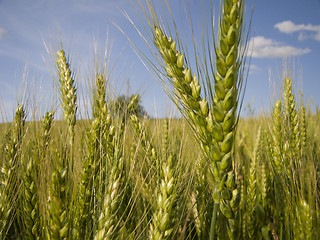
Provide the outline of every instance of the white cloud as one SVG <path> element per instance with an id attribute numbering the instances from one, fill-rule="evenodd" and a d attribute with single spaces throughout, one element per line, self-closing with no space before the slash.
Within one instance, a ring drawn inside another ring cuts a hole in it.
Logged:
<path id="1" fill-rule="evenodd" d="M 250 64 L 249 68 L 250 66 L 250 71 L 260 70 L 260 67 L 256 66 L 257 65 Z"/>
<path id="2" fill-rule="evenodd" d="M 317 41 L 319 41 L 320 43 L 320 31 L 316 34 L 315 34 L 313 38 Z"/>
<path id="3" fill-rule="evenodd" d="M 296 32 L 299 32 L 299 36 L 298 39 L 300 40 L 304 40 L 310 38 L 311 38 L 317 41 L 320 41 L 320 25 L 316 25 L 308 24 L 307 25 L 303 24 L 296 24 L 289 20 L 287 21 L 285 21 L 275 24 L 274 28 L 278 29 L 279 31 L 284 33 L 289 34 Z M 306 33 L 307 31 L 308 33 L 308 34 Z"/>
<path id="4" fill-rule="evenodd" d="M 250 63 L 251 64 L 247 66 L 248 68 L 249 74 L 252 75 L 260 71 L 261 69 L 261 68 L 257 66 Z"/>
<path id="5" fill-rule="evenodd" d="M 250 56 L 257 58 L 280 58 L 284 57 L 302 55 L 310 52 L 311 51 L 308 47 L 303 49 L 288 45 L 285 45 L 272 39 L 269 39 L 262 36 L 256 36 L 249 41 L 249 49 L 248 54 L 253 54 Z"/>
<path id="6" fill-rule="evenodd" d="M 307 39 L 310 38 L 310 34 L 306 34 L 305 32 L 300 32 L 298 38 L 299 41 L 302 41 Z"/>
<path id="7" fill-rule="evenodd" d="M 7 33 L 7 31 L 3 28 L 0 27 L 0 40 L 4 38 Z"/>

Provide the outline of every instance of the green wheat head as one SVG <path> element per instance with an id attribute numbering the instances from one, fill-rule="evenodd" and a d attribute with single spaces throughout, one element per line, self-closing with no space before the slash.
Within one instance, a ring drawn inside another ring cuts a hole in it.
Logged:
<path id="1" fill-rule="evenodd" d="M 20 201 L 21 199 L 21 193 L 20 186 L 22 181 L 20 178 L 20 170 L 22 162 L 21 157 L 21 150 L 22 140 L 24 136 L 25 130 L 25 117 L 26 119 L 25 109 L 23 105 L 18 105 L 16 110 L 15 115 L 13 126 L 5 146 L 5 154 L 4 165 L 1 169 L 1 185 L 0 183 L 1 189 L 0 216 L 0 235 L 4 240 L 10 228 L 13 228 L 19 231 L 21 224 L 20 220 L 21 214 L 19 210 L 21 209 Z"/>
<path id="2" fill-rule="evenodd" d="M 57 57 L 56 61 L 58 74 L 59 86 L 61 104 L 64 111 L 64 117 L 69 127 L 70 143 L 71 147 L 73 146 L 74 136 L 74 127 L 76 122 L 77 102 L 77 93 L 74 79 L 71 72 L 69 63 L 68 62 L 64 51 L 61 45 L 61 50 L 57 52 Z"/>

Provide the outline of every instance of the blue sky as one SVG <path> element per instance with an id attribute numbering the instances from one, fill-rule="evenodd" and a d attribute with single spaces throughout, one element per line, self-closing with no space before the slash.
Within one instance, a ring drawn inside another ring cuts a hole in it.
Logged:
<path id="1" fill-rule="evenodd" d="M 148 51 L 133 27 L 121 12 L 126 12 L 137 25 L 141 27 L 139 19 L 129 0 L 0 0 L 0 110 L 1 114 L 0 121 L 12 119 L 13 112 L 19 98 L 23 101 L 28 101 L 29 115 L 32 115 L 35 106 L 42 106 L 37 110 L 40 116 L 52 106 L 58 106 L 57 102 L 52 103 L 54 90 L 51 74 L 54 64 L 54 50 L 62 40 L 65 49 L 70 55 L 72 67 L 75 71 L 79 89 L 79 96 L 83 94 L 88 96 L 85 77 L 92 69 L 94 46 L 98 46 L 103 52 L 108 38 L 108 50 L 110 54 L 110 66 L 114 66 L 112 73 L 112 86 L 116 86 L 116 92 L 125 92 L 127 85 L 125 81 L 130 80 L 130 93 L 143 92 L 143 104 L 150 115 L 163 117 L 170 112 L 172 104 L 158 83 L 146 69 L 129 44 L 127 39 L 114 24 L 119 26 L 142 51 Z M 284 59 L 288 62 L 288 66 L 294 79 L 296 86 L 303 90 L 305 104 L 313 98 L 315 105 L 320 105 L 320 60 L 320 0 L 270 0 L 266 1 L 256 0 L 251 30 L 250 44 L 254 43 L 252 50 L 251 69 L 249 74 L 244 104 L 250 103 L 257 113 L 270 110 L 270 103 L 279 92 Z M 178 5 L 186 1 L 168 0 L 172 5 L 173 11 L 178 11 L 177 16 L 183 12 Z M 248 0 L 247 5 L 247 21 L 250 16 L 253 0 Z M 80 110 L 84 111 L 86 107 L 86 101 L 82 99 L 80 103 Z M 199 13 L 192 8 L 193 19 L 200 18 Z M 219 0 L 212 0 L 215 8 L 219 9 Z M 190 0 L 194 6 L 200 1 Z M 26 81 L 29 90 L 25 91 Z M 274 94 L 273 85 L 277 86 Z M 206 5 L 211 1 L 205 0 Z M 157 6 L 160 1 L 155 1 Z M 246 115 L 245 106 L 243 110 Z"/>

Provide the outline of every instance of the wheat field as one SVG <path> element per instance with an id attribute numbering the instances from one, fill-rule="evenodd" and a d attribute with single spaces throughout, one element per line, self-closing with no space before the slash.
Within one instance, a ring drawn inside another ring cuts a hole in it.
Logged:
<path id="1" fill-rule="evenodd" d="M 110 94 L 108 68 L 97 67 L 91 79 L 90 119 L 77 119 L 78 101 L 77 77 L 72 71 L 71 63 L 62 45 L 56 55 L 56 82 L 63 119 L 59 119 L 53 107 L 44 114 L 41 120 L 29 120 L 27 113 L 32 112 L 27 103 L 19 102 L 15 111 L 14 122 L 0 124 L 0 239 L 159 239 L 204 240 L 222 239 L 320 239 L 320 171 L 319 130 L 320 112 L 312 113 L 310 107 L 297 102 L 298 97 L 294 90 L 294 80 L 288 75 L 282 78 L 282 92 L 274 102 L 270 113 L 244 118 L 240 117 L 241 103 L 244 92 L 246 50 L 244 22 L 244 0 L 223 0 L 218 30 L 213 36 L 214 42 L 213 49 L 202 48 L 209 53 L 200 55 L 196 67 L 191 64 L 178 29 L 167 29 L 148 0 L 145 11 L 147 35 L 150 39 L 144 38 L 154 58 L 147 58 L 144 53 L 137 51 L 158 78 L 161 85 L 180 111 L 182 118 L 151 119 L 147 116 L 141 105 L 141 98 L 138 94 L 126 97 Z"/>

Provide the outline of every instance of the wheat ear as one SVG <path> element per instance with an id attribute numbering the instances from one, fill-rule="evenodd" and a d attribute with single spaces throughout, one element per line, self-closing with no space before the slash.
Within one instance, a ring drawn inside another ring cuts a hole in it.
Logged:
<path id="1" fill-rule="evenodd" d="M 162 163 L 162 175 L 159 192 L 157 198 L 157 204 L 155 210 L 153 214 L 152 221 L 150 227 L 150 231 L 149 235 L 150 239 L 158 240 L 163 239 L 168 239 L 172 238 L 173 234 L 175 218 L 173 214 L 173 206 L 175 201 L 176 195 L 176 180 L 174 176 L 175 157 L 171 155 Z"/>
<path id="2" fill-rule="evenodd" d="M 27 158 L 27 165 L 23 176 L 22 193 L 22 216 L 24 231 L 24 239 L 41 239 L 45 236 L 42 235 L 45 223 L 45 218 L 41 210 L 42 196 L 40 195 L 41 189 L 46 188 L 43 186 L 45 182 L 43 178 L 44 176 L 44 166 L 46 166 L 45 159 L 48 146 L 50 139 L 50 135 L 53 118 L 53 112 L 47 112 L 42 120 L 42 130 L 38 139 L 34 143 L 33 141 L 32 155 Z M 39 147 L 44 151 L 37 151 Z"/>
<path id="3" fill-rule="evenodd" d="M 281 172 L 284 170 L 285 166 L 283 162 L 283 155 L 282 157 L 283 151 L 283 146 L 282 148 L 283 142 L 282 143 L 283 137 L 281 133 L 282 125 L 282 113 L 282 104 L 280 100 L 278 100 L 275 104 L 274 106 L 272 120 L 272 129 L 271 133 L 272 137 L 271 146 L 272 146 L 270 150 L 271 150 L 273 158 L 272 161 L 279 172 Z"/>
<path id="4" fill-rule="evenodd" d="M 232 192 L 235 188 L 232 171 L 233 171 L 232 162 L 236 117 L 236 113 L 239 99 L 238 92 L 241 87 L 242 82 L 239 69 L 241 64 L 241 59 L 239 56 L 239 47 L 241 38 L 243 15 L 243 7 L 244 1 L 238 0 L 224 0 L 222 8 L 222 16 L 220 20 L 218 37 L 216 47 L 216 69 L 214 86 L 215 90 L 214 96 L 213 114 L 215 126 L 213 137 L 212 145 L 215 146 L 213 159 L 214 159 L 213 165 L 218 189 L 215 198 L 215 209 L 219 206 L 222 213 L 229 221 L 230 237 L 235 238 L 238 231 L 234 223 L 236 205 L 232 208 L 230 205 L 232 199 L 238 196 L 233 196 Z M 214 229 L 211 229 L 211 234 L 210 239 L 214 239 Z M 214 213 L 212 223 L 214 226 L 215 217 Z M 230 182 L 228 178 L 231 178 Z"/>
<path id="5" fill-rule="evenodd" d="M 291 151 L 289 157 L 293 158 L 292 164 L 293 164 L 296 168 L 298 163 L 296 158 L 298 157 L 297 154 L 299 150 L 298 147 L 298 117 L 296 108 L 295 97 L 293 93 L 293 86 L 292 79 L 287 77 L 284 81 L 284 85 L 283 101 L 285 117 L 285 121 L 287 128 L 287 134 Z"/>
<path id="6" fill-rule="evenodd" d="M 46 232 L 48 239 L 64 239 L 72 237 L 71 224 L 71 211 L 70 206 L 72 206 L 70 192 L 70 182 L 68 172 L 69 171 L 67 162 L 66 149 L 62 148 L 60 151 L 56 148 L 55 156 L 56 162 L 53 170 L 52 171 L 51 183 L 49 187 L 49 194 L 48 205 L 47 209 L 49 218 Z"/>
<path id="7" fill-rule="evenodd" d="M 73 167 L 74 163 L 73 154 L 74 148 L 73 150 L 74 140 L 74 129 L 76 122 L 77 103 L 77 98 L 75 82 L 70 69 L 70 66 L 66 58 L 65 53 L 61 45 L 61 50 L 57 52 L 57 58 L 56 60 L 59 80 L 59 84 L 60 96 L 61 104 L 64 111 L 64 117 L 67 122 L 68 126 L 70 142 L 71 152 L 71 171 L 73 171 Z"/>
<path id="8" fill-rule="evenodd" d="M 80 188 L 78 203 L 80 207 L 77 213 L 77 222 L 75 227 L 78 238 L 84 238 L 91 237 L 97 227 L 95 223 L 98 221 L 98 214 L 100 207 L 103 203 L 103 196 L 105 191 L 107 158 L 107 139 L 111 137 L 108 133 L 111 127 L 111 116 L 108 112 L 106 98 L 106 80 L 103 74 L 98 74 L 95 81 L 93 96 L 93 116 L 94 118 L 91 123 L 91 128 L 88 134 L 88 155 L 85 159 L 81 175 Z"/>
<path id="9" fill-rule="evenodd" d="M 200 96 L 201 91 L 201 87 L 196 75 L 197 74 L 192 75 L 191 69 L 185 66 L 184 57 L 176 48 L 176 42 L 166 36 L 162 30 L 156 26 L 154 30 L 155 36 L 154 41 L 166 65 L 165 69 L 171 83 L 174 87 L 176 91 L 174 100 L 183 110 L 182 112 L 193 125 L 193 127 L 197 129 L 198 136 L 205 145 L 210 141 L 210 134 L 207 133 L 206 125 L 207 125 L 206 119 L 209 115 L 209 108 L 208 101 Z"/>
<path id="10" fill-rule="evenodd" d="M 45 113 L 45 116 L 42 121 L 42 147 L 45 149 L 47 149 L 48 146 L 50 141 L 51 133 L 51 129 L 53 121 L 54 115 L 54 111 L 53 111 Z"/>
<path id="11" fill-rule="evenodd" d="M 107 166 L 109 170 L 107 173 L 108 176 L 107 181 L 106 191 L 104 191 L 102 208 L 100 210 L 100 214 L 98 222 L 98 227 L 94 237 L 95 240 L 106 239 L 116 239 L 120 237 L 121 219 L 122 217 L 120 211 L 122 201 L 124 192 L 122 188 L 124 183 L 122 174 L 124 174 L 123 169 L 124 160 L 123 151 L 124 119 L 121 119 L 119 125 L 115 131 L 111 135 L 109 134 L 107 141 L 108 148 L 107 157 Z M 114 122 L 112 126 L 114 130 L 115 129 L 114 125 L 117 124 Z"/>
<path id="12" fill-rule="evenodd" d="M 23 187 L 24 191 L 23 196 L 23 215 L 25 234 L 25 239 L 40 239 L 41 237 L 42 220 L 40 217 L 39 195 L 38 193 L 39 189 L 38 180 L 38 165 L 35 164 L 34 159 L 29 159 L 26 171 L 24 177 L 24 182 Z"/>
<path id="13" fill-rule="evenodd" d="M 12 130 L 8 136 L 8 140 L 5 147 L 5 158 L 4 165 L 1 169 L 0 180 L 1 178 L 0 189 L 1 187 L 0 200 L 0 235 L 4 240 L 9 230 L 9 229 L 13 227 L 11 224 L 16 221 L 17 216 L 16 214 L 19 209 L 18 203 L 19 203 L 21 181 L 19 177 L 20 159 L 20 150 L 24 133 L 25 123 L 25 111 L 23 105 L 18 105 L 15 114 L 14 124 Z"/>

